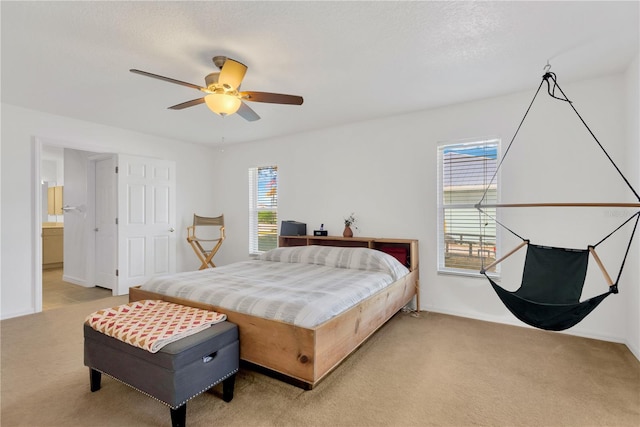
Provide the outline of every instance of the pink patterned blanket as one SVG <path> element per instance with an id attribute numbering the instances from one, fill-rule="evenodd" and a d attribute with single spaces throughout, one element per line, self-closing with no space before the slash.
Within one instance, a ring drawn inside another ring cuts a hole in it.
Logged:
<path id="1" fill-rule="evenodd" d="M 216 323 L 226 320 L 226 315 L 219 313 L 158 300 L 142 300 L 111 308 L 103 309 L 89 315 L 85 320 L 94 330 L 155 354 L 164 346 L 170 343 L 203 330 Z"/>

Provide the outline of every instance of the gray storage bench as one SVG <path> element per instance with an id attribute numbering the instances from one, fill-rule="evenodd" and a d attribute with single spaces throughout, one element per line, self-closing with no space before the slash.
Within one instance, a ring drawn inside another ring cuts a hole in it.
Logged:
<path id="1" fill-rule="evenodd" d="M 156 354 L 118 340 L 95 330 L 85 322 L 84 327 L 84 364 L 90 368 L 90 388 L 92 392 L 99 390 L 102 372 L 164 403 L 170 407 L 172 426 L 185 426 L 186 418 L 186 401 L 223 381 L 223 400 L 227 402 L 232 401 L 236 374 L 239 368 L 239 346 L 237 326 L 227 321 L 223 321 L 195 334 L 186 337 L 162 347 Z"/>

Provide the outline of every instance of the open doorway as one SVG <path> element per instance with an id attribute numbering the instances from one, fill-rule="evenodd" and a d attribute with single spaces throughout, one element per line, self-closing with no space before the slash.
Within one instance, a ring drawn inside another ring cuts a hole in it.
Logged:
<path id="1" fill-rule="evenodd" d="M 93 249 L 90 232 L 93 221 L 93 201 L 92 164 L 90 159 L 95 153 L 54 145 L 42 144 L 40 151 L 40 216 L 42 225 L 42 248 L 41 305 L 42 310 L 48 310 L 75 303 L 112 296 L 112 290 L 94 286 L 92 277 Z"/>
<path id="2" fill-rule="evenodd" d="M 84 301 L 100 296 L 121 295 L 128 293 L 129 287 L 142 283 L 153 275 L 174 273 L 176 265 L 175 213 L 176 209 L 176 178 L 174 161 L 129 155 L 92 152 L 69 147 L 62 143 L 36 138 L 34 148 L 35 201 L 33 259 L 39 267 L 43 260 L 43 223 L 52 222 L 63 231 L 62 285 L 77 285 L 81 295 L 73 298 L 61 297 L 59 303 L 71 303 L 80 298 Z M 62 181 L 62 218 L 44 216 L 43 211 L 48 204 L 48 185 L 44 187 L 41 168 L 47 145 L 62 148 L 63 179 L 56 177 L 56 185 Z M 36 268 L 34 274 L 34 305 L 36 313 L 43 310 L 43 269 Z M 107 288 L 102 292 L 94 288 Z"/>

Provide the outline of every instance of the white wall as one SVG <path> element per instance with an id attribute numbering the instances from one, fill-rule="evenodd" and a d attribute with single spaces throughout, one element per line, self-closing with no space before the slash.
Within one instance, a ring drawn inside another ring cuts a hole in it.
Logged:
<path id="1" fill-rule="evenodd" d="M 2 317 L 28 313 L 33 308 L 33 271 L 32 246 L 33 222 L 25 212 L 32 212 L 33 136 L 42 136 L 74 143 L 92 151 L 107 151 L 172 158 L 177 161 L 179 230 L 183 235 L 194 211 L 204 215 L 225 214 L 227 238 L 215 260 L 220 265 L 248 258 L 247 245 L 248 167 L 275 164 L 279 165 L 280 218 L 307 222 L 309 231 L 323 223 L 333 235 L 342 233 L 343 218 L 353 212 L 359 217 L 357 236 L 418 238 L 420 242 L 420 262 L 422 309 L 505 323 L 520 324 L 507 312 L 484 279 L 436 274 L 436 144 L 441 141 L 498 136 L 507 146 L 539 82 L 533 82 L 531 91 L 470 103 L 228 147 L 219 151 L 9 106 L 2 104 L 2 213 L 2 252 Z M 599 201 L 632 200 L 623 185 L 566 104 L 553 102 L 541 94 L 502 171 L 502 201 L 568 201 Z M 626 95 L 630 89 L 637 93 L 636 71 L 573 84 L 559 83 L 613 158 L 638 187 L 637 102 Z M 619 213 L 608 210 L 589 213 L 560 211 L 549 212 L 504 212 L 503 218 L 523 229 L 534 241 L 570 246 L 592 243 L 620 220 Z M 638 245 L 634 245 L 621 286 L 621 295 L 609 297 L 598 309 L 568 333 L 630 343 L 638 349 L 637 322 L 640 303 L 638 296 Z M 503 286 L 510 288 L 517 287 L 523 267 L 506 261 L 503 265 Z M 189 247 L 178 243 L 178 271 L 198 268 Z M 591 268 L 584 295 L 593 295 L 607 289 L 598 272 Z M 600 254 L 614 275 L 623 252 L 615 247 L 602 249 Z M 211 198 L 200 196 L 203 181 L 212 183 Z M 516 240 L 503 233 L 502 242 L 507 250 Z M 611 242 L 618 244 L 625 239 L 614 238 Z"/>
<path id="2" fill-rule="evenodd" d="M 638 185 L 640 179 L 640 135 L 640 57 L 636 57 L 626 74 L 627 112 L 626 116 L 628 133 L 626 138 L 628 142 L 628 157 L 631 161 L 632 166 L 628 168 L 630 178 L 639 192 Z M 626 295 L 627 307 L 626 305 L 627 315 L 626 324 L 628 325 L 627 344 L 639 360 L 640 358 L 640 265 L 637 261 L 640 257 L 640 234 L 635 241 L 634 247 L 629 256 L 636 261 L 634 264 L 635 268 L 630 268 L 627 276 L 630 286 L 622 289 Z"/>
<path id="3" fill-rule="evenodd" d="M 216 158 L 218 203 L 227 223 L 227 238 L 217 258 L 221 264 L 247 259 L 247 169 L 252 166 L 277 164 L 279 169 L 279 217 L 308 223 L 308 233 L 323 222 L 331 235 L 341 235 L 342 219 L 353 211 L 359 219 L 357 236 L 419 238 L 422 309 L 505 323 L 521 324 L 507 312 L 485 279 L 436 274 L 436 146 L 438 142 L 478 137 L 499 136 L 506 147 L 532 98 L 539 81 L 533 81 L 531 91 L 465 104 L 229 147 Z M 545 93 L 541 93 L 514 146 L 502 173 L 502 201 L 631 201 L 617 175 L 567 104 L 551 100 Z M 637 156 L 630 159 L 625 135 L 625 80 L 622 74 L 574 84 L 560 84 L 594 132 L 623 170 L 638 170 Z M 502 215 L 540 243 L 583 247 L 598 240 L 619 223 L 619 213 L 601 209 L 597 212 L 552 211 L 508 212 Z M 627 312 L 638 312 L 638 303 L 629 304 L 624 295 L 609 297 L 600 308 L 568 333 L 621 341 L 626 341 Z M 503 286 L 512 289 L 518 287 L 523 265 L 504 263 Z M 599 272 L 590 268 L 590 278 L 585 286 L 585 295 L 596 295 L 608 289 Z M 603 248 L 600 255 L 616 274 L 621 250 Z M 638 269 L 638 256 L 631 254 L 627 268 L 631 271 Z M 518 242 L 503 233 L 504 250 Z M 637 280 L 621 284 L 622 293 L 637 285 Z"/>
<path id="4" fill-rule="evenodd" d="M 35 168 L 41 167 L 34 162 L 35 137 L 48 144 L 59 144 L 72 148 L 98 152 L 122 153 L 176 160 L 178 233 L 177 271 L 192 270 L 200 266 L 186 241 L 186 226 L 191 224 L 193 212 L 207 212 L 216 210 L 214 192 L 203 190 L 202 182 L 213 182 L 214 174 L 211 164 L 216 152 L 209 148 L 174 140 L 170 140 L 25 109 L 2 103 L 1 166 L 1 222 L 0 317 L 5 318 L 32 313 L 36 308 L 35 271 L 42 267 L 36 264 L 33 251 L 37 231 L 34 226 L 36 220 L 35 203 Z"/>

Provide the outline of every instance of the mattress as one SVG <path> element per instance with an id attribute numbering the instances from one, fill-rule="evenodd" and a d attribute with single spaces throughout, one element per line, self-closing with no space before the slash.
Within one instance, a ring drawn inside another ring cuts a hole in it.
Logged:
<path id="1" fill-rule="evenodd" d="M 256 260 L 244 261 L 210 269 L 154 277 L 144 284 L 141 289 L 165 295 L 187 299 L 254 316 L 288 323 L 307 328 L 312 328 L 345 311 L 409 273 L 408 269 L 391 256 L 379 251 L 363 248 L 349 248 L 318 246 L 278 248 L 263 254 Z"/>

